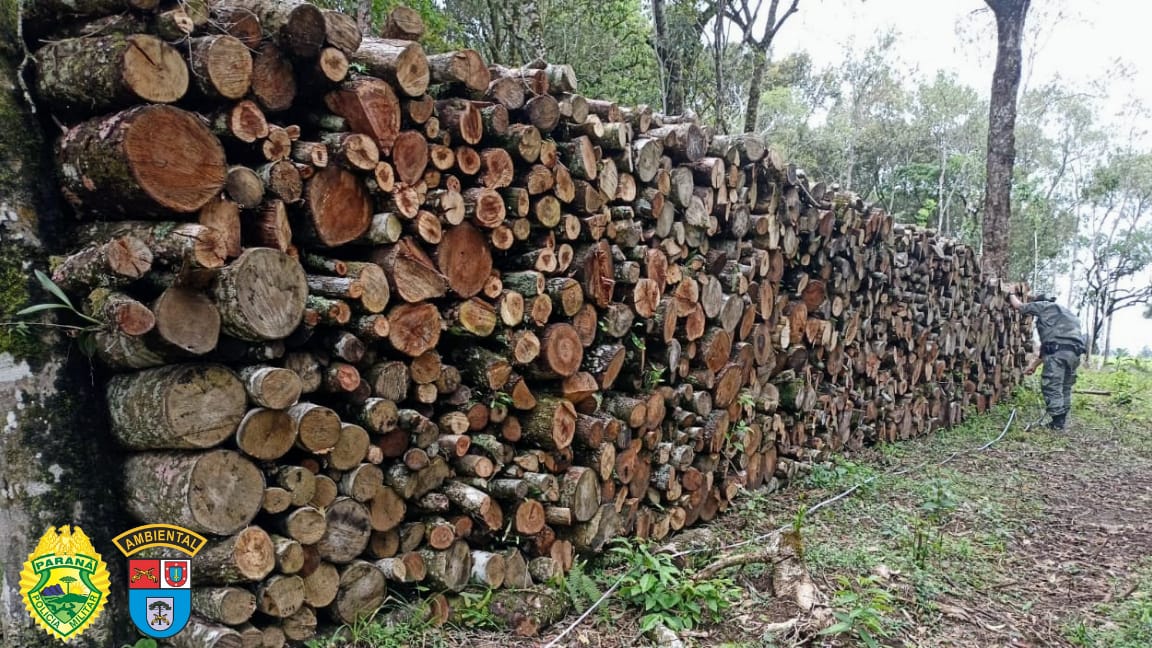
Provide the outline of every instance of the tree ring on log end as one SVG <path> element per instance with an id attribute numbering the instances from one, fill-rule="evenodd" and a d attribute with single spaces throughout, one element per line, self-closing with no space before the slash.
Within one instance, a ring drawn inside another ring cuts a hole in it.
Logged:
<path id="1" fill-rule="evenodd" d="M 450 288 L 459 295 L 466 298 L 474 296 L 482 290 L 492 272 L 492 257 L 485 237 L 477 229 L 466 223 L 446 229 L 437 252 L 437 259 L 441 272 L 447 277 Z"/>
<path id="2" fill-rule="evenodd" d="M 191 512 L 196 520 L 212 533 L 220 535 L 232 534 L 250 522 L 258 513 L 262 500 L 249 494 L 263 492 L 264 479 L 259 469 L 252 463 L 235 452 L 221 450 L 207 453 L 203 459 L 211 457 L 214 461 L 198 461 L 192 471 L 189 492 Z"/>
<path id="3" fill-rule="evenodd" d="M 545 331 L 541 350 L 542 359 L 550 371 L 562 377 L 569 377 L 579 370 L 583 357 L 583 346 L 580 337 L 575 328 L 568 324 L 558 323 L 550 325 Z"/>
<path id="4" fill-rule="evenodd" d="M 217 288 L 218 303 L 225 305 L 221 313 L 227 332 L 243 339 L 272 340 L 287 337 L 299 324 L 303 315 L 307 293 L 307 278 L 301 265 L 286 254 L 270 248 L 253 248 L 246 251 L 230 266 L 224 270 Z"/>
<path id="5" fill-rule="evenodd" d="M 323 169 L 308 182 L 306 190 L 306 203 L 312 226 L 320 243 L 331 248 L 342 245 L 358 238 L 368 229 L 371 223 L 371 199 L 365 186 L 358 176 L 340 167 L 333 165 Z"/>
<path id="6" fill-rule="evenodd" d="M 124 148 L 132 175 L 145 194 L 164 207 L 182 213 L 194 213 L 219 193 L 226 179 L 227 164 L 223 147 L 207 126 L 192 114 L 169 106 L 156 105 L 143 108 L 125 133 Z"/>
<path id="7" fill-rule="evenodd" d="M 188 66 L 177 49 L 155 37 L 141 34 L 136 34 L 125 39 L 132 45 L 124 50 L 124 57 L 121 63 L 124 83 L 142 100 L 154 103 L 172 103 L 182 98 L 187 91 L 189 80 Z"/>

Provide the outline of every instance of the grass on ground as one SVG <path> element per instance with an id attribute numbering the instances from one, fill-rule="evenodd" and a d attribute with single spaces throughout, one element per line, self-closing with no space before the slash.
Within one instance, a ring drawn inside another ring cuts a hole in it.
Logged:
<path id="1" fill-rule="evenodd" d="M 1110 395 L 1076 395 L 1069 430 L 1056 434 L 1039 426 L 1043 411 L 1035 379 L 1010 403 L 926 438 L 873 448 L 817 467 L 785 492 L 746 494 L 712 526 L 713 542 L 723 545 L 745 541 L 789 524 L 802 530 L 804 558 L 815 582 L 830 600 L 836 622 L 831 632 L 805 640 L 819 646 L 1061 646 L 1132 648 L 1152 646 L 1152 414 L 1152 366 L 1132 363 L 1083 373 L 1077 388 L 1110 391 Z M 570 576 L 562 585 L 580 612 L 623 575 L 627 585 L 564 641 L 565 646 L 647 646 L 644 630 L 656 620 L 675 627 L 688 645 L 742 648 L 795 645 L 769 632 L 771 625 L 797 613 L 771 596 L 770 569 L 756 564 L 730 570 L 701 590 L 683 587 L 687 575 L 711 557 L 703 554 L 685 564 L 660 558 L 640 546 L 621 544 Z M 477 630 L 475 619 L 448 630 L 366 623 L 349 633 L 362 648 L 544 645 Z M 809 515 L 804 510 L 857 484 L 864 484 L 848 498 Z M 1003 439 L 983 452 L 970 452 L 999 435 L 1015 406 L 1018 418 Z M 338 645 L 316 641 L 316 648 Z"/>

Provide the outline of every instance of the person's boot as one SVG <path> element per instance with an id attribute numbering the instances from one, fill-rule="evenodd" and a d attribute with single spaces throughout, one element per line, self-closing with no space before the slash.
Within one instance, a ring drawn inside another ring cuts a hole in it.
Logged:
<path id="1" fill-rule="evenodd" d="M 1067 414 L 1061 414 L 1057 415 L 1053 415 L 1048 425 L 1049 429 L 1056 431 L 1061 431 L 1065 429 Z"/>

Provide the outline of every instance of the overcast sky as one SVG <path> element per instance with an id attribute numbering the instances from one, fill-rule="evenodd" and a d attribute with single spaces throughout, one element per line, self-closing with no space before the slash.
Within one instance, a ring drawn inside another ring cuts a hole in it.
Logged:
<path id="1" fill-rule="evenodd" d="M 798 50 L 808 50 L 817 66 L 834 65 L 843 58 L 846 46 L 862 51 L 880 34 L 892 28 L 898 35 L 891 55 L 915 70 L 918 78 L 929 79 L 940 69 L 955 71 L 959 79 L 987 95 L 994 63 L 995 45 L 994 21 L 983 0 L 800 0 L 800 7 L 777 36 L 773 55 L 779 57 Z M 1087 88 L 1094 81 L 1108 79 L 1104 121 L 1113 121 L 1129 99 L 1138 98 L 1152 107 L 1152 39 L 1147 26 L 1152 23 L 1152 3 L 1145 0 L 1032 0 L 1025 54 L 1033 53 L 1025 81 L 1032 88 L 1058 77 L 1070 86 Z M 1144 345 L 1152 345 L 1152 322 L 1141 317 L 1142 309 L 1136 308 L 1117 315 L 1113 329 L 1113 346 L 1136 352 Z M 1131 75 L 1127 80 L 1116 80 L 1118 65 L 1130 67 Z"/>

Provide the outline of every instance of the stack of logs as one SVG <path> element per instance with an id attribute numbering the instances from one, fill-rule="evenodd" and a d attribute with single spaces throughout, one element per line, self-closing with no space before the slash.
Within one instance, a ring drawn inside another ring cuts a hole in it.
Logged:
<path id="1" fill-rule="evenodd" d="M 420 46 L 421 22 L 409 9 L 394 10 L 379 36 L 362 36 L 352 19 L 299 0 L 53 0 L 29 5 L 25 30 L 36 48 L 34 98 L 67 128 L 56 149 L 61 190 L 78 217 L 72 254 L 54 261 L 53 280 L 104 325 L 87 340 L 112 375 L 106 388 L 112 436 L 128 450 L 123 488 L 127 509 L 140 521 L 178 524 L 214 538 L 193 564 L 195 618 L 172 642 L 178 646 L 279 645 L 311 638 L 321 622 L 348 623 L 378 610 L 389 590 L 457 593 L 472 583 L 510 595 L 563 574 L 578 552 L 595 552 L 616 535 L 653 539 L 718 515 L 741 490 L 779 484 L 822 452 L 919 435 L 986 409 L 1020 380 L 1028 332 L 983 278 L 972 249 L 895 221 L 847 192 L 809 180 L 755 136 L 716 136 L 693 120 L 582 97 L 568 65 L 510 68 L 487 64 L 472 50 L 430 54 Z M 523 633 L 537 630 L 530 608 L 502 602 L 507 622 Z M 434 595 L 429 609 L 447 619 L 450 599 Z"/>

